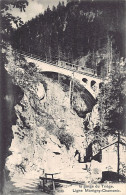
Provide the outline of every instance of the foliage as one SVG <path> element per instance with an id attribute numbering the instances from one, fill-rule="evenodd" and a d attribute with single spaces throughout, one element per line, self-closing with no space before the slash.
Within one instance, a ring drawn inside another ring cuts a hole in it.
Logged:
<path id="1" fill-rule="evenodd" d="M 28 66 L 28 71 L 30 75 L 33 75 L 37 70 L 36 65 L 35 64 L 30 62 Z"/>
<path id="2" fill-rule="evenodd" d="M 120 171 L 122 175 L 126 176 L 126 166 L 124 162 L 120 163 L 121 166 L 121 170 Z"/>
<path id="3" fill-rule="evenodd" d="M 74 141 L 74 138 L 68 133 L 64 132 L 60 132 L 58 135 L 58 139 L 59 139 L 61 144 L 65 145 L 68 151 L 70 148 L 70 147 Z"/>
<path id="4" fill-rule="evenodd" d="M 13 8 L 18 8 L 22 11 L 25 11 L 26 6 L 28 6 L 28 1 L 26 0 L 6 0 L 8 1 L 1 0 L 0 7 L 1 17 L 2 15 L 1 21 L 1 25 L 2 31 L 0 32 L 5 33 L 7 33 L 8 36 L 11 30 L 12 32 L 12 22 L 14 22 L 15 23 L 17 27 L 22 25 L 23 24 L 20 17 L 14 17 L 12 14 L 8 13 L 8 10 L 11 10 Z"/>
<path id="5" fill-rule="evenodd" d="M 105 64 L 108 59 L 108 54 L 109 56 L 111 46 L 109 42 L 111 42 L 113 50 L 117 52 L 119 51 L 122 56 L 125 54 L 122 51 L 124 41 L 123 36 L 125 32 L 123 27 L 125 16 L 124 2 L 122 1 L 83 1 L 76 1 L 67 1 L 69 2 L 66 6 L 62 3 L 52 9 L 52 10 L 48 7 L 46 11 L 35 18 L 28 22 L 20 28 L 15 31 L 13 35 L 13 45 L 18 49 L 34 54 L 41 56 L 44 59 L 53 61 L 59 59 L 65 60 L 70 62 L 77 61 L 77 59 L 90 54 L 88 61 L 85 65 L 88 67 L 98 68 L 94 65 L 100 63 L 98 62 L 102 62 L 102 65 Z"/>
<path id="6" fill-rule="evenodd" d="M 122 71 L 120 65 L 121 64 L 116 63 L 115 66 L 115 67 L 111 73 L 110 74 L 107 81 L 102 85 L 101 91 L 98 98 L 99 110 L 101 121 L 101 129 L 105 131 L 110 133 L 114 133 L 117 131 L 119 131 L 123 133 L 125 132 L 126 120 L 126 96 L 125 89 L 126 79 L 126 75 L 125 66 Z"/>

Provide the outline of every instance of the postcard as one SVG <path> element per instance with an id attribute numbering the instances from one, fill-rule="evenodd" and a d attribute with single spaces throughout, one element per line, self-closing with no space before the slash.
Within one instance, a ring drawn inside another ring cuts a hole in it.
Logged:
<path id="1" fill-rule="evenodd" d="M 126 194 L 126 90 L 126 64 L 125 41 L 126 29 L 125 22 L 125 15 L 126 1 L 122 0 L 66 0 L 62 1 L 56 0 L 1 0 L 1 21 L 0 25 L 1 29 L 0 40 L 1 51 L 0 74 L 0 158 L 1 165 L 0 172 L 1 194 L 6 195 L 44 195 L 48 194 L 63 195 L 91 195 L 95 194 L 104 195 L 122 195 Z"/>

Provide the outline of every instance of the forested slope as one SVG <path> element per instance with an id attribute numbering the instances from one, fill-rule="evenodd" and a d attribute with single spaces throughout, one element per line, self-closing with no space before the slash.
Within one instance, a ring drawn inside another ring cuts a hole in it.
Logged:
<path id="1" fill-rule="evenodd" d="M 59 3 L 57 7 L 53 7 L 52 10 L 48 7 L 46 11 L 30 21 L 29 21 L 21 27 L 16 30 L 13 34 L 13 45 L 18 49 L 38 55 L 47 60 L 56 60 L 60 59 L 72 62 L 75 62 L 91 68 L 96 68 L 101 72 L 101 66 L 104 67 L 107 63 L 112 61 L 115 57 L 124 56 L 125 28 L 124 29 L 125 20 L 125 1 L 79 1 L 68 1 L 66 7 L 63 2 Z"/>

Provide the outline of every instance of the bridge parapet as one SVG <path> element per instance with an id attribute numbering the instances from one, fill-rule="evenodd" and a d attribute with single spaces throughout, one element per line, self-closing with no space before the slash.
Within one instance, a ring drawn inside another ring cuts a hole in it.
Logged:
<path id="1" fill-rule="evenodd" d="M 67 62 L 62 61 L 58 61 L 52 62 L 41 59 L 34 55 L 28 54 L 30 53 L 22 52 L 22 50 L 20 54 L 22 54 L 28 62 L 32 62 L 35 63 L 38 68 L 41 72 L 54 72 L 68 76 L 73 78 L 79 80 L 80 84 L 82 84 L 91 94 L 94 98 L 96 98 L 99 91 L 99 84 L 102 83 L 102 79 L 97 76 L 94 71 L 94 70 L 84 67 L 81 67 L 78 65 Z M 20 52 L 18 51 L 17 51 L 18 53 Z"/>
<path id="2" fill-rule="evenodd" d="M 88 74 L 93 76 L 94 77 L 98 77 L 98 76 L 95 70 L 93 70 L 93 69 L 82 66 L 68 62 L 60 60 L 55 61 L 51 61 L 43 60 L 41 57 L 34 54 L 31 54 L 27 52 L 17 50 L 13 50 L 27 57 L 31 57 L 29 58 L 33 59 L 46 63 L 53 65 L 58 66 L 65 68 L 71 69 L 71 71 L 78 71 L 83 74 Z"/>
<path id="3" fill-rule="evenodd" d="M 69 68 L 74 71 L 78 71 L 82 73 L 86 73 L 97 76 L 96 72 L 93 70 L 93 69 L 82 66 L 68 62 L 64 61 L 58 61 L 58 66 L 65 67 Z"/>

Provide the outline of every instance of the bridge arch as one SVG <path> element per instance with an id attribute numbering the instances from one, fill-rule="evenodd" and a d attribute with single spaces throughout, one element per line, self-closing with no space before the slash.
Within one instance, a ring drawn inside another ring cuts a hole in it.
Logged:
<path id="1" fill-rule="evenodd" d="M 38 70 L 39 71 L 42 73 L 47 72 L 53 72 L 66 76 L 70 77 L 79 81 L 81 85 L 83 85 L 89 92 L 94 98 L 95 100 L 98 93 L 99 87 L 99 83 L 103 81 L 102 80 L 92 73 L 92 74 L 85 71 L 79 71 L 75 68 L 77 67 L 70 67 L 64 66 L 62 67 L 56 64 L 49 63 L 44 61 L 42 61 L 39 59 L 32 58 L 28 56 L 25 56 L 25 60 L 26 58 L 27 62 L 31 62 L 35 63 Z M 93 86 L 96 87 L 96 90 L 95 90 L 92 88 Z"/>
<path id="2" fill-rule="evenodd" d="M 96 83 L 96 81 L 92 80 L 90 86 L 93 87 Z"/>
<path id="3" fill-rule="evenodd" d="M 101 87 L 102 87 L 104 83 L 102 82 L 100 82 L 99 85 L 99 89 L 101 89 Z"/>
<path id="4" fill-rule="evenodd" d="M 88 81 L 87 78 L 83 78 L 82 80 L 86 85 Z"/>

